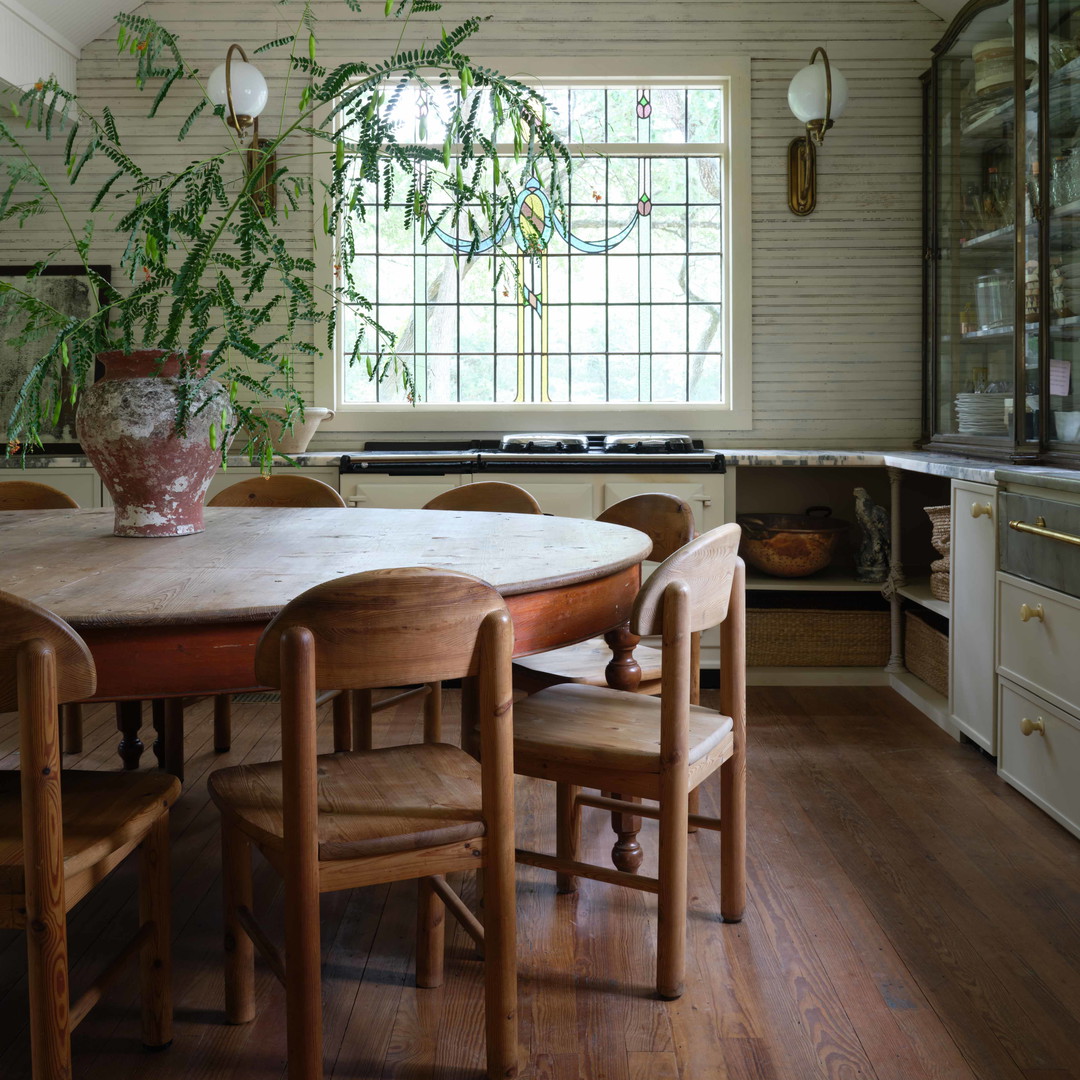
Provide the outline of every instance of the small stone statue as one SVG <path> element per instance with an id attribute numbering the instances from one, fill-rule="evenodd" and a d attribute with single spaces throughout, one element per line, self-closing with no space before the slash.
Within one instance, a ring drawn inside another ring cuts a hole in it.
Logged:
<path id="1" fill-rule="evenodd" d="M 884 582 L 888 576 L 890 547 L 889 540 L 889 514 L 885 508 L 873 502 L 865 488 L 857 487 L 854 491 L 857 521 L 863 533 L 863 539 L 856 557 L 855 577 L 857 581 L 872 583 Z"/>

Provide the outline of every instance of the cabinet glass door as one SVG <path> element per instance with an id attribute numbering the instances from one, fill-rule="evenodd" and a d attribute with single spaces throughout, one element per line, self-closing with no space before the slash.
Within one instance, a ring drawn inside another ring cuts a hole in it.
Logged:
<path id="1" fill-rule="evenodd" d="M 1016 316 L 1018 307 L 1016 273 L 1017 208 L 1026 204 L 1016 191 L 1016 112 L 1014 35 L 1010 23 L 1013 3 L 1002 3 L 980 10 L 939 58 L 937 74 L 937 188 L 936 351 L 934 377 L 934 424 L 937 435 L 956 436 L 974 444 L 1010 439 L 1016 377 Z"/>
<path id="2" fill-rule="evenodd" d="M 1047 119 L 1050 173 L 1050 218 L 1048 259 L 1050 286 L 1046 400 L 1048 412 L 1047 441 L 1075 449 L 1080 442 L 1080 393 L 1075 380 L 1080 376 L 1080 49 L 1076 46 L 1080 32 L 1080 3 L 1049 0 Z"/>

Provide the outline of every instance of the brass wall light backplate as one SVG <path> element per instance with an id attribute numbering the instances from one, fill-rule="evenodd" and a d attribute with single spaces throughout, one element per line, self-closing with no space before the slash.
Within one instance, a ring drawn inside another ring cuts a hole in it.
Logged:
<path id="1" fill-rule="evenodd" d="M 793 139 L 788 147 L 788 185 L 789 207 L 792 213 L 798 216 L 807 216 L 814 211 L 816 204 L 816 149 L 808 131 L 807 135 Z"/>

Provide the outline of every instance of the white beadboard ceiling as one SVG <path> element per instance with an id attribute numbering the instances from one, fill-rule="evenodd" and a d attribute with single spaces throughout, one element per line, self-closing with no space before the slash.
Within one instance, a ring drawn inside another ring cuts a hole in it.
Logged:
<path id="1" fill-rule="evenodd" d="M 12 7 L 22 6 L 31 10 L 38 18 L 79 49 L 112 28 L 114 15 L 119 11 L 129 12 L 138 7 L 142 0 L 0 0 Z"/>
<path id="2" fill-rule="evenodd" d="M 139 6 L 141 0 L 0 0 L 0 6 L 7 6 L 19 14 L 31 13 L 65 40 L 79 49 L 108 30 L 117 11 L 130 11 Z M 960 9 L 966 0 L 915 0 L 948 22 Z M 877 0 L 863 0 L 874 4 Z"/>
<path id="3" fill-rule="evenodd" d="M 947 22 L 951 21 L 964 5 L 967 0 L 918 0 L 924 6 Z"/>

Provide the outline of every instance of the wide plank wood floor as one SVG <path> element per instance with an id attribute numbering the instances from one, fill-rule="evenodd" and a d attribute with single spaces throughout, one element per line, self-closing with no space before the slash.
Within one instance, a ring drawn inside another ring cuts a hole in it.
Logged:
<path id="1" fill-rule="evenodd" d="M 886 688 L 751 688 L 749 904 L 741 925 L 718 922 L 718 836 L 702 831 L 691 838 L 689 967 L 685 997 L 667 1004 L 651 997 L 655 898 L 587 881 L 575 896 L 555 896 L 551 874 L 518 868 L 521 1024 L 524 1077 L 552 1080 L 1080 1080 L 1080 843 L 996 777 L 990 762 L 973 748 L 956 744 Z M 173 813 L 176 1031 L 172 1049 L 152 1056 L 140 1050 L 135 978 L 121 980 L 73 1037 L 79 1080 L 280 1079 L 285 1059 L 283 994 L 265 967 L 258 966 L 258 1018 L 246 1027 L 223 1024 L 218 823 L 205 791 L 207 772 L 222 765 L 273 758 L 279 745 L 275 704 L 236 704 L 233 750 L 225 756 L 212 751 L 209 701 L 188 709 L 186 792 Z M 445 986 L 417 991 L 412 975 L 414 888 L 403 884 L 326 896 L 323 901 L 325 1045 L 327 1077 L 462 1080 L 482 1072 L 482 968 L 463 934 L 452 931 Z M 127 939 L 134 916 L 135 874 L 125 866 L 74 911 L 70 921 L 74 988 L 78 991 L 109 952 Z M 21 934 L 0 930 L 0 1078 L 29 1078 L 24 949 Z M 531 844 L 550 832 L 552 796 L 539 781 L 519 781 L 519 831 Z M 81 767 L 114 768 L 116 735 L 111 708 L 90 709 Z M 269 926 L 280 928 L 282 893 L 276 875 L 260 865 L 255 902 Z M 415 706 L 382 713 L 388 742 L 420 737 Z M 586 838 L 594 854 L 608 850 L 612 839 L 604 814 L 586 811 Z M 14 718 L 0 715 L 0 769 L 17 764 Z M 646 822 L 642 841 L 651 852 L 654 826 Z M 455 693 L 449 692 L 447 724 L 452 731 Z"/>

